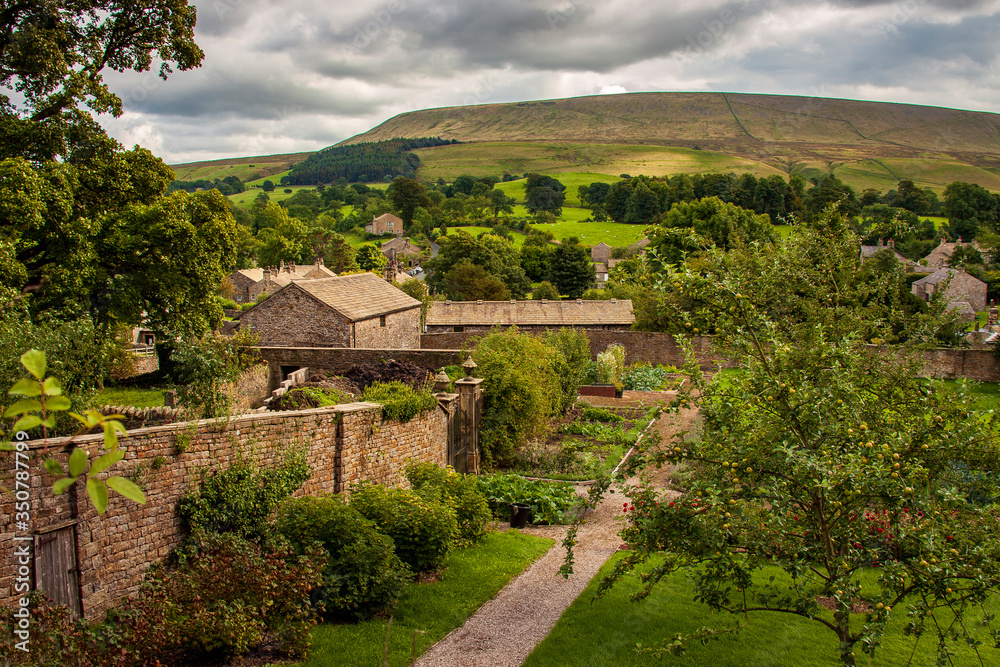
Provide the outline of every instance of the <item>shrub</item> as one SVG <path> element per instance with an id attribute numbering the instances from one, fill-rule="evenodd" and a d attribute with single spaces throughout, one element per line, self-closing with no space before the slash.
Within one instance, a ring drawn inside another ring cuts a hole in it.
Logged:
<path id="1" fill-rule="evenodd" d="M 576 329 L 563 327 L 556 331 L 547 331 L 543 337 L 545 344 L 558 351 L 564 359 L 565 365 L 559 374 L 562 393 L 561 411 L 565 412 L 575 402 L 579 388 L 591 363 L 589 339 L 585 333 Z"/>
<path id="2" fill-rule="evenodd" d="M 624 370 L 625 352 L 625 348 L 619 344 L 610 344 L 604 352 L 597 354 L 597 363 L 599 371 L 601 384 L 611 384 L 618 385 L 621 381 Z"/>
<path id="3" fill-rule="evenodd" d="M 509 518 L 510 503 L 524 503 L 530 505 L 532 516 L 532 522 L 538 524 L 559 524 L 568 523 L 571 519 L 570 510 L 581 504 L 581 499 L 576 493 L 572 484 L 537 480 L 528 480 L 518 475 L 510 474 L 499 474 L 479 477 L 478 482 L 496 517 L 502 520 Z"/>
<path id="4" fill-rule="evenodd" d="M 228 414 L 232 398 L 227 391 L 227 383 L 236 381 L 242 372 L 260 362 L 259 354 L 254 347 L 258 337 L 250 332 L 239 332 L 231 337 L 212 333 L 196 340 L 178 340 L 173 342 L 170 357 L 171 374 L 178 385 L 178 401 L 206 419 Z"/>
<path id="5" fill-rule="evenodd" d="M 431 392 L 429 386 L 416 390 L 411 386 L 400 381 L 394 381 L 386 383 L 377 382 L 364 389 L 361 400 L 382 404 L 382 419 L 406 422 L 422 412 L 433 409 L 438 406 L 438 400 Z"/>
<path id="6" fill-rule="evenodd" d="M 433 463 L 411 461 L 406 464 L 405 474 L 412 488 L 423 496 L 447 504 L 455 510 L 457 519 L 459 539 L 467 543 L 476 542 L 486 534 L 489 521 L 492 517 L 488 503 L 478 484 L 475 476 L 459 474 L 450 468 L 443 468 Z"/>
<path id="7" fill-rule="evenodd" d="M 277 530 L 289 540 L 300 554 L 315 542 L 320 542 L 330 557 L 324 569 L 322 587 L 314 593 L 314 598 L 323 604 L 325 615 L 336 618 L 346 617 L 360 620 L 382 612 L 391 612 L 405 589 L 410 575 L 409 570 L 395 553 L 392 539 L 378 532 L 373 524 L 338 496 L 296 498 L 286 500 L 279 509 L 276 525 Z"/>
<path id="8" fill-rule="evenodd" d="M 198 488 L 184 495 L 178 502 L 179 515 L 192 532 L 233 533 L 245 538 L 260 539 L 271 532 L 267 520 L 277 506 L 303 484 L 312 474 L 302 450 L 289 452 L 282 464 L 265 468 L 254 462 L 241 459 L 225 470 L 202 470 Z"/>
<path id="9" fill-rule="evenodd" d="M 540 436 L 547 426 L 549 417 L 557 413 L 564 402 L 559 368 L 565 368 L 565 361 L 559 353 L 534 336 L 519 333 L 515 326 L 505 330 L 494 331 L 480 340 L 473 354 L 480 375 L 483 379 L 484 403 L 481 436 L 484 464 L 491 467 L 512 461 L 516 451 L 530 439 Z"/>
<path id="10" fill-rule="evenodd" d="M 648 363 L 634 365 L 624 370 L 621 377 L 625 389 L 643 391 L 654 391 L 663 388 L 671 372 L 678 372 L 660 365 L 654 367 Z"/>
<path id="11" fill-rule="evenodd" d="M 286 540 L 274 540 L 263 546 L 249 542 L 235 535 L 203 535 L 175 553 L 176 568 L 168 568 L 158 565 L 151 567 L 137 598 L 126 603 L 125 609 L 111 618 L 122 630 L 122 645 L 135 654 L 134 664 L 148 664 L 173 652 L 203 654 L 242 655 L 264 642 L 275 643 L 290 656 L 303 657 L 310 646 L 310 631 L 315 622 L 315 612 L 307 603 L 309 592 L 320 584 L 326 555 L 316 544 L 297 557 Z"/>
<path id="12" fill-rule="evenodd" d="M 365 517 L 374 522 L 379 531 L 389 536 L 393 541 L 398 556 L 415 572 L 428 572 L 440 568 L 452 548 L 457 532 L 456 512 L 445 504 L 424 498 L 412 491 L 401 489 L 391 489 L 376 485 L 363 485 L 353 492 L 349 503 Z"/>

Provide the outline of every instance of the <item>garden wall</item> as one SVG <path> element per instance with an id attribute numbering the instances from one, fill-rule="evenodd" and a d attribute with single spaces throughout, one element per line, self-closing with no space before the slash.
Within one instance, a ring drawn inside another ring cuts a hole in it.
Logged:
<path id="1" fill-rule="evenodd" d="M 673 335 L 655 332 L 584 330 L 589 339 L 592 358 L 613 343 L 620 343 L 626 347 L 626 364 L 644 363 L 681 366 L 685 361 Z M 924 361 L 924 373 L 930 377 L 946 379 L 961 378 L 986 382 L 1000 382 L 1000 365 L 992 350 L 943 348 L 920 351 Z M 457 333 L 421 334 L 421 347 L 461 349 L 472 336 L 483 336 L 482 332 L 463 332 Z M 696 356 L 704 369 L 720 365 L 724 368 L 733 366 L 732 362 L 720 356 L 711 349 L 713 339 L 709 336 L 692 337 L 692 343 Z M 874 348 L 880 353 L 891 353 L 892 349 L 886 346 Z"/>
<path id="2" fill-rule="evenodd" d="M 401 469 L 408 458 L 447 464 L 449 428 L 458 405 L 458 395 L 441 394 L 438 407 L 405 423 L 381 421 L 381 406 L 367 402 L 294 412 L 256 413 L 235 418 L 171 424 L 131 431 L 120 439 L 126 458 L 112 469 L 114 474 L 131 478 L 144 487 L 148 502 L 142 506 L 111 493 L 106 514 L 98 515 L 83 487 L 55 497 L 52 493 L 53 478 L 43 471 L 41 460 L 47 455 L 40 441 L 30 442 L 30 530 L 14 526 L 15 499 L 9 492 L 0 496 L 0 604 L 15 606 L 16 545 L 15 536 L 35 535 L 35 568 L 39 568 L 41 538 L 68 527 L 76 529 L 65 532 L 71 556 L 75 549 L 79 595 L 85 618 L 97 619 L 120 599 L 136 591 L 148 566 L 168 555 L 186 535 L 176 508 L 177 500 L 196 484 L 202 469 L 227 467 L 242 455 L 263 466 L 279 462 L 291 448 L 303 447 L 313 474 L 296 495 L 347 491 L 360 480 L 399 486 L 405 483 Z M 53 439 L 46 450 L 65 464 L 69 452 L 62 449 L 66 439 Z M 81 437 L 76 443 L 94 452 L 103 446 L 100 434 Z M 0 486 L 14 488 L 11 472 L 0 473 Z M 13 468 L 13 456 L 3 458 Z"/>
<path id="3" fill-rule="evenodd" d="M 465 359 L 460 350 L 456 349 L 386 349 L 340 348 L 259 347 L 260 355 L 270 366 L 270 378 L 269 389 L 274 390 L 282 382 L 281 367 L 307 367 L 314 370 L 323 370 L 335 373 L 343 373 L 355 364 L 378 363 L 392 359 L 402 362 L 409 362 L 435 372 L 445 366 L 462 363 Z"/>

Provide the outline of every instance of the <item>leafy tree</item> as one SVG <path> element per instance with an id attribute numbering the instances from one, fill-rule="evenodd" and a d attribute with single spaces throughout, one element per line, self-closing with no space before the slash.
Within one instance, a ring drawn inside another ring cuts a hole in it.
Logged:
<path id="1" fill-rule="evenodd" d="M 948 185 L 944 193 L 943 213 L 949 218 L 949 230 L 953 236 L 959 236 L 966 241 L 974 239 L 982 226 L 991 231 L 1000 231 L 1000 206 L 998 197 L 979 185 L 957 181 Z"/>
<path id="2" fill-rule="evenodd" d="M 394 286 L 413 298 L 418 299 L 421 303 L 421 329 L 425 321 L 427 312 L 433 300 L 428 287 L 424 281 L 415 279 L 409 279 L 400 284 L 394 283 Z"/>
<path id="3" fill-rule="evenodd" d="M 583 204 L 592 208 L 603 206 L 611 189 L 611 185 L 603 182 L 595 182 L 587 186 L 579 186 L 578 189 L 579 196 Z"/>
<path id="4" fill-rule="evenodd" d="M 587 252 L 583 247 L 569 239 L 564 239 L 562 243 L 554 249 L 549 264 L 549 279 L 559 292 L 566 295 L 572 299 L 580 298 L 596 279 L 594 266 L 589 260 Z"/>
<path id="5" fill-rule="evenodd" d="M 633 224 L 649 224 L 660 212 L 660 205 L 658 196 L 644 183 L 640 182 L 634 187 L 626 205 L 625 222 Z"/>
<path id="6" fill-rule="evenodd" d="M 356 260 L 356 251 L 342 235 L 335 233 L 324 239 L 323 247 L 314 247 L 315 255 L 323 257 L 326 266 L 338 274 L 358 268 Z"/>
<path id="7" fill-rule="evenodd" d="M 270 180 L 266 180 L 262 183 L 261 187 L 264 193 L 274 192 L 276 185 Z"/>
<path id="8" fill-rule="evenodd" d="M 402 176 L 398 176 L 393 181 L 388 189 L 388 197 L 393 206 L 398 210 L 403 221 L 405 230 L 409 228 L 413 220 L 415 211 L 418 207 L 429 208 L 431 204 L 423 185 L 412 179 Z"/>
<path id="9" fill-rule="evenodd" d="M 488 191 L 486 195 L 493 213 L 494 217 L 499 217 L 501 213 L 511 214 L 516 201 L 513 197 L 507 195 L 501 190 L 495 188 Z"/>
<path id="10" fill-rule="evenodd" d="M 507 290 L 503 282 L 497 277 L 488 273 L 483 267 L 464 261 L 454 266 L 445 274 L 442 287 L 445 294 L 449 299 L 460 301 L 473 301 L 477 300 L 492 301 L 500 301 L 509 299 Z"/>
<path id="11" fill-rule="evenodd" d="M 529 244 L 530 236 L 521 249 L 521 264 L 529 280 L 536 282 L 544 280 L 549 276 L 549 265 L 555 249 L 555 247 L 546 241 L 541 244 Z"/>
<path id="12" fill-rule="evenodd" d="M 542 281 L 538 286 L 533 289 L 532 294 L 532 300 L 550 300 L 557 301 L 562 299 L 558 289 L 549 281 Z"/>
<path id="13" fill-rule="evenodd" d="M 663 217 L 661 224 L 650 235 L 650 247 L 657 252 L 659 262 L 679 263 L 685 253 L 697 252 L 712 245 L 724 249 L 755 241 L 770 243 L 776 239 L 769 219 L 764 215 L 757 215 L 752 212 L 714 197 L 695 202 L 676 204 Z"/>
<path id="14" fill-rule="evenodd" d="M 437 255 L 425 263 L 429 273 L 427 278 L 428 286 L 435 292 L 447 292 L 444 286 L 445 276 L 456 265 L 465 262 L 481 267 L 486 273 L 500 280 L 512 298 L 522 298 L 527 292 L 530 284 L 520 263 L 520 254 L 513 242 L 494 235 L 485 235 L 477 240 L 463 230 L 458 230 L 439 238 L 440 249 Z"/>
<path id="15" fill-rule="evenodd" d="M 366 271 L 381 271 L 387 265 L 388 260 L 379 248 L 369 242 L 360 247 L 356 256 L 356 261 L 359 267 Z"/>
<path id="16" fill-rule="evenodd" d="M 809 214 L 813 216 L 820 214 L 831 204 L 838 203 L 843 214 L 849 216 L 858 215 L 860 206 L 855 193 L 853 189 L 834 176 L 823 176 L 806 194 L 806 203 Z"/>
<path id="17" fill-rule="evenodd" d="M 873 354 L 863 345 L 873 326 L 861 305 L 889 297 L 896 288 L 891 280 L 843 281 L 857 257 L 843 252 L 853 237 L 835 214 L 826 213 L 821 226 L 794 231 L 791 244 L 747 247 L 744 260 L 730 261 L 716 248 L 713 272 L 664 271 L 659 278 L 697 294 L 717 316 L 718 345 L 739 364 L 724 382 L 707 382 L 692 358 L 687 367 L 694 386 L 674 407 L 699 405 L 705 423 L 702 436 L 644 450 L 641 465 L 684 462 L 698 468 L 686 491 L 669 500 L 642 483 L 629 491 L 631 510 L 623 536 L 635 550 L 617 565 L 600 592 L 642 563 L 653 564 L 640 598 L 669 573 L 684 569 L 694 574 L 695 596 L 715 610 L 740 615 L 766 610 L 802 616 L 837 636 L 842 664 L 860 664 L 862 654 L 875 655 L 889 619 L 907 613 L 914 640 L 925 632 L 938 638 L 940 655 L 951 655 L 968 636 L 964 619 L 1000 588 L 1000 549 L 993 500 L 1000 469 L 996 422 L 984 415 L 970 414 L 964 397 L 923 378 L 902 349 L 896 354 Z M 665 641 L 662 650 L 679 653 L 692 638 L 708 639 L 742 628 L 706 629 Z M 929 340 L 934 323 L 915 316 L 906 323 L 910 341 Z M 809 314 L 790 323 L 775 306 L 780 301 Z M 934 611 L 947 615 L 949 630 L 938 629 Z M 832 614 L 819 608 L 823 598 L 833 607 Z M 836 249 L 832 258 L 821 260 L 831 246 Z"/>
<path id="18" fill-rule="evenodd" d="M 528 175 L 524 186 L 526 198 L 525 206 L 530 213 L 545 211 L 552 213 L 557 216 L 561 214 L 562 206 L 565 200 L 565 186 L 553 177 L 533 173 Z"/>

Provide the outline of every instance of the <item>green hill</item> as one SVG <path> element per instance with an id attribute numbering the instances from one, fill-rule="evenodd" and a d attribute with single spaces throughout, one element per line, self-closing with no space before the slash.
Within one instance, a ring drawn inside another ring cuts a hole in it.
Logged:
<path id="1" fill-rule="evenodd" d="M 966 180 L 1000 191 L 1000 114 L 901 104 L 788 96 L 717 93 L 632 93 L 552 100 L 431 109 L 403 113 L 342 144 L 431 136 L 459 140 L 462 144 L 417 150 L 422 162 L 417 176 L 423 180 L 449 179 L 463 172 L 478 175 L 535 171 L 546 173 L 578 172 L 652 174 L 705 171 L 749 171 L 760 174 L 797 172 L 808 177 L 832 172 L 858 189 L 873 187 L 885 190 L 904 177 L 939 190 L 953 180 Z"/>

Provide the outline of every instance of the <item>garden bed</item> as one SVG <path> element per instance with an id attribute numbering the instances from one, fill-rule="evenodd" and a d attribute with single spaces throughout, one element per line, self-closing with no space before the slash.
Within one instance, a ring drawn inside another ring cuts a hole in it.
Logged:
<path id="1" fill-rule="evenodd" d="M 526 476 L 574 481 L 588 481 L 612 471 L 637 441 L 643 431 L 655 416 L 657 408 L 627 407 L 596 408 L 584 403 L 580 403 L 564 415 L 552 421 L 544 438 L 533 441 L 519 451 L 515 462 L 509 471 Z"/>

